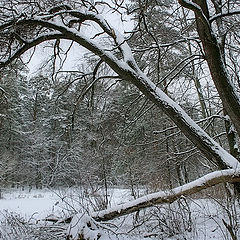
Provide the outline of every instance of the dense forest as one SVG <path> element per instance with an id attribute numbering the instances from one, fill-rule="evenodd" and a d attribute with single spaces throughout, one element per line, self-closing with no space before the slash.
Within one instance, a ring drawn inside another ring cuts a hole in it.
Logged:
<path id="1" fill-rule="evenodd" d="M 186 196 L 220 183 L 221 187 L 210 189 L 214 194 L 239 199 L 240 190 L 239 151 L 240 121 L 240 67 L 239 62 L 240 40 L 239 30 L 240 18 L 240 1 L 226 0 L 154 0 L 104 1 L 72 0 L 50 1 L 0 0 L 0 7 L 0 165 L 0 188 L 18 187 L 41 188 L 83 186 L 87 189 L 102 188 L 104 193 L 100 211 L 109 207 L 109 189 L 113 187 L 129 188 L 134 199 L 142 196 L 142 189 L 147 193 L 172 189 L 181 186 L 188 186 L 189 190 L 169 197 L 151 199 L 151 204 L 144 201 L 123 209 L 92 216 L 95 221 L 105 221 L 162 203 L 176 201 L 181 195 Z M 121 29 L 111 26 L 112 15 L 121 23 Z M 205 175 L 207 176 L 203 182 L 195 181 Z"/>

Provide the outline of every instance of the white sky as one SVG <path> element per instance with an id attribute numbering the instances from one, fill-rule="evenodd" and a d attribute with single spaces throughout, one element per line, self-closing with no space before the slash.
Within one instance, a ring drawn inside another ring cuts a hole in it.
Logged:
<path id="1" fill-rule="evenodd" d="M 36 47 L 35 52 L 31 60 L 28 64 L 28 65 L 30 72 L 30 76 L 37 74 L 38 70 L 41 66 L 43 62 L 49 60 L 53 52 L 53 49 L 46 43 L 44 43 Z M 67 57 L 67 61 L 65 62 L 63 70 L 77 70 L 77 66 L 83 61 L 83 56 L 87 51 L 82 47 L 76 44 L 74 44 Z M 108 13 L 104 13 L 104 17 L 108 22 L 109 24 L 115 28 L 124 35 L 124 31 L 129 31 L 133 29 L 134 24 L 129 17 L 127 22 L 122 22 L 119 14 L 110 12 L 106 12 Z M 86 35 L 90 35 L 96 33 L 96 29 L 92 27 L 84 27 L 86 28 L 82 31 L 81 29 L 81 32 L 86 32 Z M 62 48 L 67 49 L 70 44 L 70 41 L 64 40 L 61 41 L 62 45 Z M 32 50 L 29 50 L 25 55 L 23 60 L 28 61 L 29 57 L 31 56 Z"/>

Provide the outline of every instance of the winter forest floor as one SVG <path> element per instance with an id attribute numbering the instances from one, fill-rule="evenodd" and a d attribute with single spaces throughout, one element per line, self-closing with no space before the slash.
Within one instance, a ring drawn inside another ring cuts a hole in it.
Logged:
<path id="1" fill-rule="evenodd" d="M 127 239 L 131 240 L 142 239 L 153 240 L 157 239 L 176 240 L 188 239 L 195 240 L 203 240 L 214 239 L 221 240 L 234 239 L 233 237 L 240 237 L 239 223 L 240 219 L 239 211 L 239 206 L 235 201 L 230 203 L 219 199 L 207 198 L 182 199 L 172 204 L 162 205 L 127 216 L 119 218 L 107 223 L 101 224 L 102 231 L 108 233 L 99 239 L 109 239 L 120 240 Z M 70 215 L 78 212 L 85 213 L 102 208 L 105 200 L 100 191 L 91 194 L 86 190 L 76 188 L 72 189 L 61 189 L 24 190 L 16 189 L 5 189 L 0 200 L 0 239 L 6 240 L 21 239 L 65 239 L 65 233 L 67 225 L 48 222 L 44 220 L 46 217 L 50 219 L 64 219 Z M 111 188 L 108 195 L 109 206 L 113 206 L 127 201 L 133 199 L 129 190 L 117 188 Z M 230 235 L 231 230 L 234 235 Z"/>

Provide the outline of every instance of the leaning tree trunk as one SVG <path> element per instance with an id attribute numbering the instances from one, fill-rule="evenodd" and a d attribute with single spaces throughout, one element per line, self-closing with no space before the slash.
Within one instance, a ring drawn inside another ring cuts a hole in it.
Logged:
<path id="1" fill-rule="evenodd" d="M 194 11 L 197 27 L 198 34 L 202 43 L 205 55 L 206 61 L 207 61 L 211 76 L 214 83 L 221 99 L 222 103 L 235 127 L 240 137 L 240 100 L 238 95 L 234 88 L 234 86 L 230 79 L 225 66 L 224 62 L 224 58 L 222 55 L 221 47 L 217 40 L 217 39 L 212 30 L 211 25 L 208 8 L 206 0 L 194 0 L 194 4 L 191 2 L 183 0 L 179 0 L 179 2 L 182 6 Z"/>
<path id="2" fill-rule="evenodd" d="M 225 63 L 224 56 L 223 46 L 224 42 L 218 43 L 216 36 L 215 36 L 211 27 L 210 17 L 207 2 L 206 0 L 194 0 L 193 3 L 188 1 L 182 0 L 178 0 L 181 5 L 185 7 L 194 11 L 197 27 L 198 34 L 202 43 L 205 55 L 206 61 L 207 61 L 211 76 L 220 97 L 224 108 L 227 112 L 239 136 L 240 136 L 240 100 L 237 92 L 236 92 L 227 72 Z M 234 184 L 237 193 L 240 195 L 240 183 Z M 224 166 L 220 166 L 220 168 L 224 169 Z"/>
<path id="3" fill-rule="evenodd" d="M 130 48 L 119 32 L 108 25 L 105 20 L 94 13 L 74 11 L 70 11 L 69 6 L 67 6 L 70 15 L 69 18 L 78 19 L 82 21 L 90 21 L 97 23 L 102 29 L 113 41 L 119 50 L 119 52 L 122 57 L 119 59 L 112 53 L 107 51 L 93 40 L 88 38 L 74 29 L 67 26 L 58 24 L 53 21 L 48 20 L 49 16 L 45 17 L 23 15 L 18 19 L 11 20 L 5 24 L 0 25 L 0 33 L 10 28 L 31 26 L 37 27 L 41 27 L 46 30 L 46 34 L 34 36 L 31 40 L 19 44 L 13 54 L 2 62 L 0 62 L 0 67 L 3 67 L 10 63 L 20 56 L 29 49 L 45 41 L 49 41 L 55 39 L 66 39 L 71 40 L 87 49 L 91 52 L 98 56 L 111 67 L 114 72 L 123 80 L 129 81 L 133 84 L 149 99 L 158 107 L 162 109 L 173 121 L 185 135 L 210 161 L 214 161 L 218 165 L 220 169 L 229 168 L 235 168 L 239 166 L 239 162 L 234 157 L 228 153 L 218 144 L 185 113 L 182 108 L 171 99 L 160 89 L 140 70 L 135 61 Z M 221 60 L 221 55 L 217 45 L 212 51 L 218 52 L 216 53 L 217 62 L 211 65 L 215 66 L 220 62 L 220 68 L 224 71 L 225 69 Z M 239 105 L 236 104 L 239 110 L 237 111 L 228 111 L 230 117 L 234 125 L 240 124 L 233 116 L 232 112 L 237 113 L 234 115 L 240 115 Z M 233 106 L 231 99 L 235 97 L 233 93 L 233 97 L 229 96 L 229 105 Z M 226 70 L 224 73 L 225 78 L 225 82 L 228 80 Z M 185 1 L 192 6 L 190 1 Z M 55 11 L 59 11 L 58 7 Z M 214 58 L 210 58 L 212 62 Z M 240 133 L 240 125 L 238 129 Z M 225 91 L 227 88 L 223 87 Z M 178 1 L 185 2 L 184 0 Z"/>

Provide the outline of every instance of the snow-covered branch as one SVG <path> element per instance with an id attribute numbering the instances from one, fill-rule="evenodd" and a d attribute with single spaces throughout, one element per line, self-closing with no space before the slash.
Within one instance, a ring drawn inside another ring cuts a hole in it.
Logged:
<path id="1" fill-rule="evenodd" d="M 219 18 L 231 16 L 240 14 L 240 10 L 233 10 L 235 11 L 231 11 L 224 13 L 220 13 L 213 16 L 208 20 L 211 22 L 212 22 L 218 19 Z"/>
<path id="2" fill-rule="evenodd" d="M 106 221 L 128 214 L 132 213 L 144 208 L 151 207 L 158 204 L 171 203 L 178 199 L 182 196 L 188 196 L 195 193 L 202 191 L 202 190 L 216 185 L 222 183 L 227 182 L 232 183 L 236 182 L 240 182 L 240 170 L 229 169 L 229 170 L 216 171 L 208 174 L 196 180 L 182 186 L 175 188 L 171 190 L 162 191 L 150 194 L 127 203 L 116 206 L 109 209 L 98 212 L 94 212 L 92 215 L 93 218 L 98 221 Z"/>
<path id="3" fill-rule="evenodd" d="M 95 237 L 99 237 L 103 235 L 99 228 L 100 224 L 98 222 L 104 221 L 108 221 L 113 219 L 119 217 L 156 205 L 168 203 L 172 203 L 178 199 L 182 197 L 188 196 L 221 183 L 229 182 L 230 183 L 240 182 L 240 170 L 229 169 L 229 170 L 216 171 L 208 174 L 196 180 L 184 185 L 170 190 L 162 191 L 146 195 L 135 200 L 104 210 L 97 212 L 93 212 L 91 216 L 79 214 L 77 214 L 72 218 L 69 226 L 67 232 L 67 239 L 80 239 L 77 237 L 96 239 Z M 67 219 L 68 222 L 71 219 Z"/>
<path id="4" fill-rule="evenodd" d="M 49 40 L 62 39 L 68 39 L 67 37 L 60 33 L 54 32 L 55 33 L 46 34 L 48 35 L 43 35 L 39 36 L 31 41 L 25 41 L 23 45 L 16 50 L 10 57 L 5 60 L 0 62 L 0 67 L 4 67 L 18 58 L 22 55 L 27 51 L 35 46 L 39 45 L 41 43 Z"/>
<path id="5" fill-rule="evenodd" d="M 48 221 L 52 221 L 60 223 L 70 223 L 67 232 L 67 239 L 80 239 L 79 237 L 92 239 L 96 239 L 98 237 L 103 237 L 104 233 L 101 228 L 102 228 L 101 222 L 112 220 L 119 217 L 144 209 L 158 205 L 168 203 L 172 203 L 178 199 L 197 193 L 203 190 L 219 184 L 228 182 L 233 183 L 240 182 L 240 170 L 229 169 L 229 170 L 216 171 L 208 174 L 196 180 L 189 183 L 173 189 L 164 191 L 161 191 L 147 195 L 123 204 L 118 205 L 108 209 L 96 212 L 91 213 L 90 215 L 79 213 L 60 222 L 58 219 L 48 219 Z"/>
<path id="6" fill-rule="evenodd" d="M 90 21 L 97 23 L 107 35 L 109 35 L 114 41 L 117 47 L 118 47 L 122 54 L 125 60 L 128 61 L 134 62 L 131 50 L 126 42 L 126 41 L 118 31 L 118 30 L 113 28 L 101 15 L 89 11 L 85 11 L 73 10 L 68 6 L 64 6 L 56 8 L 54 8 L 54 11 L 49 11 L 55 13 L 51 15 L 45 15 L 38 17 L 44 20 L 48 20 L 58 15 L 68 14 L 73 17 L 79 20 L 77 21 L 82 23 L 87 20 Z"/>
<path id="7" fill-rule="evenodd" d="M 77 30 L 66 26 L 64 24 L 53 21 L 48 21 L 41 19 L 43 18 L 38 16 L 36 17 L 22 18 L 15 23 L 17 26 L 26 25 L 42 27 L 49 31 L 49 37 L 46 32 L 45 37 L 54 40 L 54 34 L 52 36 L 52 30 L 59 32 L 59 35 L 55 35 L 59 38 L 60 36 L 63 38 L 72 40 L 97 55 L 111 67 L 118 75 L 122 79 L 130 82 L 136 86 L 143 94 L 166 113 L 186 136 L 191 141 L 201 150 L 205 157 L 214 162 L 222 169 L 227 168 L 235 168 L 239 167 L 239 162 L 219 145 L 184 112 L 182 108 L 169 97 L 148 78 L 138 67 L 133 58 L 130 48 L 126 42 L 122 43 L 124 38 L 116 30 L 112 28 L 116 35 L 115 39 L 120 43 L 123 53 L 124 59 L 118 59 L 113 52 L 105 51 L 105 49 L 97 43 L 84 35 Z M 32 42 L 37 41 L 41 42 L 45 39 L 40 39 L 40 40 L 36 37 Z M 24 50 L 18 50 L 19 52 L 18 57 L 22 54 Z M 99 21 L 105 25 L 104 21 L 100 19 Z M 6 61 L 11 62 L 13 58 L 11 58 Z"/>

